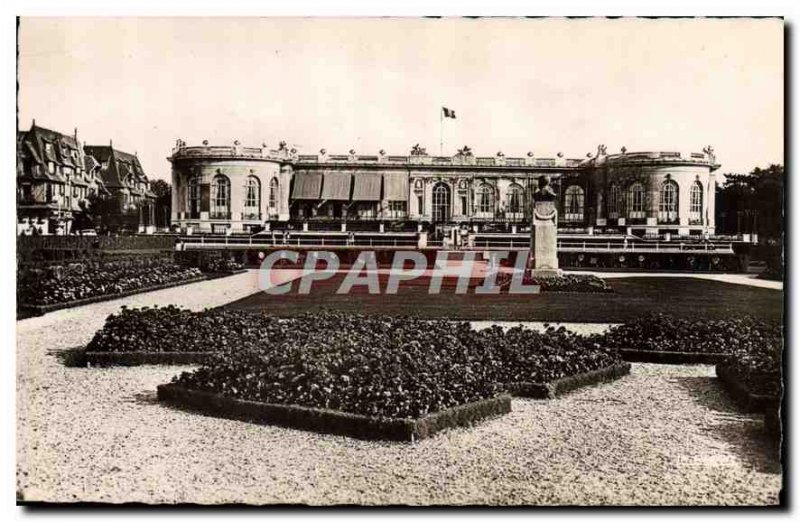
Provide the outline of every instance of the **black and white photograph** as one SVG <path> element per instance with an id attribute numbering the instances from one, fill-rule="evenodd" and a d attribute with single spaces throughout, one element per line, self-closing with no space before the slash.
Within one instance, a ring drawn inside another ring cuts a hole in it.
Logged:
<path id="1" fill-rule="evenodd" d="M 16 136 L 15 313 L 13 362 L 15 402 L 6 419 L 14 428 L 16 509 L 71 505 L 373 507 L 788 507 L 786 243 L 786 66 L 789 23 L 777 12 L 771 17 L 277 16 L 16 16 Z"/>

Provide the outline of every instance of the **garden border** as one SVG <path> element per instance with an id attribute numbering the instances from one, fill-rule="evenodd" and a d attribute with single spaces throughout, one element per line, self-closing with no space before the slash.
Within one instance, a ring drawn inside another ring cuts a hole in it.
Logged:
<path id="1" fill-rule="evenodd" d="M 206 274 L 185 280 L 146 287 L 113 294 L 106 294 L 72 301 L 50 304 L 52 305 L 42 305 L 20 304 L 18 309 L 31 312 L 36 316 L 41 316 L 54 311 L 65 309 L 132 296 L 137 294 L 160 290 L 193 283 L 217 279 L 235 275 L 248 271 L 243 269 L 229 273 Z"/>
<path id="2" fill-rule="evenodd" d="M 719 364 L 714 368 L 717 376 L 730 396 L 747 412 L 765 413 L 769 410 L 774 410 L 780 408 L 781 398 L 775 396 L 751 393 L 744 382 L 740 381 L 735 372 L 727 365 Z"/>
<path id="3" fill-rule="evenodd" d="M 505 385 L 506 390 L 514 396 L 519 397 L 539 399 L 553 399 L 559 396 L 582 387 L 613 381 L 630 373 L 631 365 L 627 361 L 602 368 L 553 380 L 547 383 L 524 382 Z"/>
<path id="4" fill-rule="evenodd" d="M 619 351 L 624 361 L 631 362 L 653 363 L 666 364 L 703 364 L 714 365 L 724 363 L 730 354 L 722 354 L 703 352 L 684 352 L 643 350 L 620 348 Z"/>
<path id="5" fill-rule="evenodd" d="M 292 405 L 272 404 L 233 398 L 214 393 L 189 389 L 174 383 L 157 386 L 158 401 L 169 405 L 213 416 L 262 424 L 274 425 L 370 440 L 414 441 L 430 437 L 440 431 L 450 428 L 468 426 L 491 417 L 509 413 L 511 409 L 511 397 L 506 394 L 450 408 L 416 419 L 395 419 L 374 417 L 332 410 Z"/>

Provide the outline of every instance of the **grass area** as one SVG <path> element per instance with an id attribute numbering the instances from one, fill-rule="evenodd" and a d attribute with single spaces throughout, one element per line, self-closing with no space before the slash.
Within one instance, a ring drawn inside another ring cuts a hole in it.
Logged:
<path id="1" fill-rule="evenodd" d="M 326 309 L 365 314 L 404 315 L 428 319 L 443 318 L 470 320 L 542 321 L 563 322 L 625 322 L 648 312 L 660 312 L 683 318 L 700 319 L 723 319 L 751 315 L 766 320 L 782 320 L 784 299 L 783 291 L 685 277 L 623 278 L 607 279 L 614 293 L 543 293 L 532 295 L 476 295 L 472 293 L 457 296 L 454 289 L 444 287 L 439 295 L 429 295 L 427 285 L 401 286 L 397 295 L 371 295 L 361 286 L 345 296 L 335 293 L 345 275 L 339 274 L 327 281 L 315 282 L 310 295 L 298 295 L 296 282 L 291 293 L 283 295 L 271 295 L 261 292 L 229 304 L 229 308 L 256 310 L 283 317 Z"/>

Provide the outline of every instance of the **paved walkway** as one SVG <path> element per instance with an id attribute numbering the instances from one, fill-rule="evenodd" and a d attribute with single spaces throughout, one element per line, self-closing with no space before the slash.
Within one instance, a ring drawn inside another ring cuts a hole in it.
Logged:
<path id="1" fill-rule="evenodd" d="M 161 406 L 154 398 L 155 387 L 190 367 L 65 368 L 51 351 L 87 343 L 106 316 L 124 306 L 177 304 L 197 310 L 242 297 L 254 291 L 255 276 L 251 273 L 184 286 L 58 312 L 17 322 L 17 493 L 26 500 L 124 502 L 371 504 L 496 504 L 585 505 L 775 504 L 781 485 L 780 467 L 764 434 L 759 415 L 743 414 L 728 399 L 708 366 L 634 365 L 633 374 L 610 384 L 584 389 L 553 401 L 514 400 L 512 413 L 468 429 L 452 430 L 413 445 L 370 442 L 202 416 Z"/>

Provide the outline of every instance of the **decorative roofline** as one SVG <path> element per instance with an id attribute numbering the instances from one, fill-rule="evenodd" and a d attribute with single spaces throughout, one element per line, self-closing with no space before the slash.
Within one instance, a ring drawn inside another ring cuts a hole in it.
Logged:
<path id="1" fill-rule="evenodd" d="M 589 153 L 585 159 L 566 158 L 560 153 L 554 158 L 536 157 L 531 153 L 524 157 L 507 157 L 500 151 L 494 156 L 474 156 L 470 148 L 465 146 L 455 156 L 430 156 L 418 145 L 413 148 L 410 155 L 388 155 L 382 150 L 376 155 L 357 155 L 353 149 L 347 154 L 329 154 L 322 148 L 319 154 L 298 154 L 296 149 L 289 149 L 283 141 L 277 150 L 266 147 L 245 147 L 236 142 L 231 146 L 220 146 L 208 145 L 206 141 L 202 146 L 188 146 L 179 139 L 168 160 L 172 162 L 187 159 L 243 159 L 284 163 L 300 166 L 345 165 L 355 168 L 392 167 L 468 168 L 472 167 L 514 169 L 544 168 L 569 170 L 626 164 L 661 164 L 706 166 L 714 170 L 720 166 L 706 148 L 703 153 L 687 153 L 663 151 L 628 152 L 606 155 L 604 146 L 599 147 L 597 157 Z"/>

